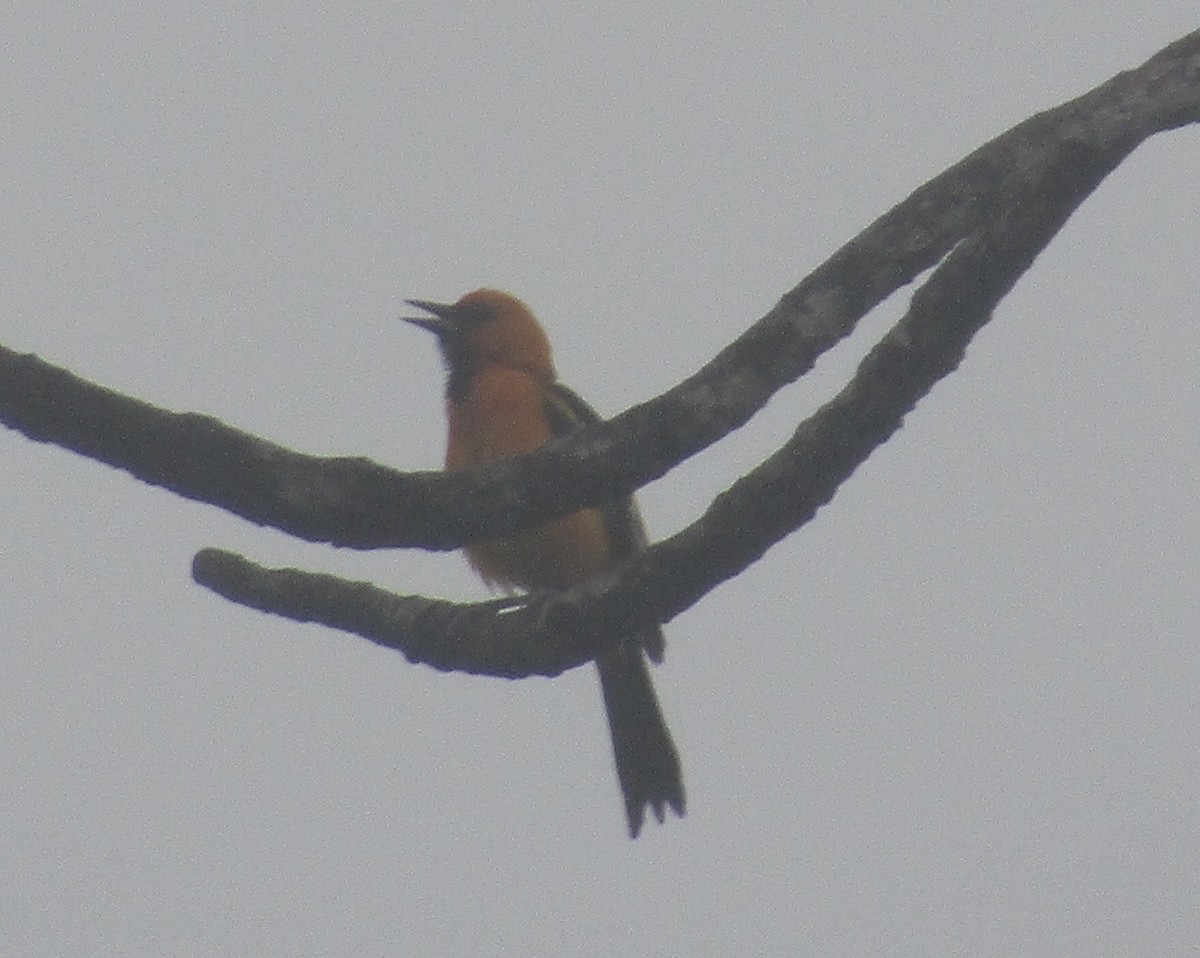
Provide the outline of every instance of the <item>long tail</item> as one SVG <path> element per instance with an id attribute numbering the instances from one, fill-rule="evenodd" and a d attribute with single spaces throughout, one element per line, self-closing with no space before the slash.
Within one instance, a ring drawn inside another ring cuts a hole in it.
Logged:
<path id="1" fill-rule="evenodd" d="M 643 824 L 645 808 L 648 804 L 661 824 L 667 805 L 679 816 L 685 815 L 685 797 L 678 754 L 665 723 L 651 680 L 642 649 L 643 641 L 629 641 L 618 644 L 597 659 L 602 691 L 610 728 L 617 774 L 624 798 L 631 839 L 636 838 Z"/>

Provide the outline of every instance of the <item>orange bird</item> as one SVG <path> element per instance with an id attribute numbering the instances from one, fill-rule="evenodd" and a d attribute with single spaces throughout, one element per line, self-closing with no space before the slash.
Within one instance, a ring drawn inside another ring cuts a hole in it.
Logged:
<path id="1" fill-rule="evenodd" d="M 555 437 L 599 420 L 597 414 L 577 395 L 557 381 L 548 338 L 527 306 L 511 294 L 480 288 L 452 304 L 407 300 L 431 315 L 405 320 L 436 334 L 448 373 L 446 399 L 449 433 L 445 469 L 462 470 L 484 462 L 530 452 Z M 679 760 L 651 682 L 645 656 L 661 662 L 665 642 L 658 626 L 605 645 L 596 660 L 631 837 L 637 837 L 648 804 L 662 823 L 667 805 L 682 817 L 685 801 Z M 584 510 L 519 534 L 466 546 L 467 560 L 489 585 L 507 588 L 563 590 L 586 580 L 645 547 L 646 534 L 632 497 Z"/>

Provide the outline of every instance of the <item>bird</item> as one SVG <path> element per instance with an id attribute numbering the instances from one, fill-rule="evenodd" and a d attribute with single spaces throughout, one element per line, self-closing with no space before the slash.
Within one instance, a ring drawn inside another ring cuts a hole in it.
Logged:
<path id="1" fill-rule="evenodd" d="M 429 315 L 401 318 L 435 335 L 446 369 L 447 471 L 463 470 L 487 462 L 531 452 L 552 439 L 600 420 L 592 408 L 574 392 L 558 381 L 548 337 L 528 306 L 517 297 L 496 289 L 482 287 L 449 304 L 413 298 L 405 302 Z M 656 624 L 633 635 L 613 636 L 595 657 L 630 838 L 639 836 L 647 805 L 662 824 L 667 806 L 682 818 L 686 811 L 680 760 L 652 684 L 646 658 L 660 663 L 665 647 L 662 628 Z M 509 590 L 566 590 L 604 572 L 647 546 L 646 532 L 633 497 L 623 497 L 499 539 L 470 543 L 464 548 L 468 562 L 489 586 Z"/>

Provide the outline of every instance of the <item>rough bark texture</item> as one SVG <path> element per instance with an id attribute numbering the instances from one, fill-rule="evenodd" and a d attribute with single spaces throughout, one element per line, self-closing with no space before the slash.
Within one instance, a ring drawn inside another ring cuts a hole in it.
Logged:
<path id="1" fill-rule="evenodd" d="M 598 635 L 622 635 L 673 617 L 809 519 L 941 378 L 957 367 L 972 336 L 1079 204 L 1139 143 L 1153 134 L 1200 120 L 1200 30 L 1073 101 L 1022 122 L 933 179 L 845 245 L 695 375 L 661 396 L 523 459 L 499 462 L 471 474 L 400 473 L 361 459 L 308 457 L 227 427 L 211 417 L 165 411 L 76 378 L 64 370 L 0 348 L 0 420 L 36 440 L 54 443 L 130 472 L 145 481 L 307 539 L 358 548 L 413 547 L 444 549 L 511 531 L 631 492 L 744 424 L 780 388 L 801 376 L 876 304 L 929 268 L 938 267 L 914 296 L 909 312 L 868 355 L 847 387 L 800 427 L 782 448 L 719 496 L 696 523 L 632 559 L 616 577 L 566 593 L 470 605 L 395 596 L 365 584 L 290 570 L 270 571 L 213 549 L 196 556 L 193 577 L 234 601 L 304 621 L 318 621 L 364 636 L 438 668 L 507 676 L 554 674 L 594 657 Z"/>

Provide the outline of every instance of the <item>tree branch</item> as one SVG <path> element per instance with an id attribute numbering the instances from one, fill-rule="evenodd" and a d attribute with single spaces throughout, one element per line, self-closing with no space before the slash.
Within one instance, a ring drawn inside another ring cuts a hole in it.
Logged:
<path id="1" fill-rule="evenodd" d="M 593 658 L 598 641 L 671 619 L 812 517 L 939 379 L 956 369 L 972 336 L 1083 199 L 1148 135 L 1200 120 L 1200 36 L 1200 30 L 1085 95 L 1019 124 L 929 182 L 847 244 L 695 375 L 660 397 L 532 455 L 462 474 L 398 473 L 362 459 L 306 457 L 199 415 L 171 413 L 91 384 L 36 359 L 0 349 L 0 419 L 36 440 L 52 442 L 123 469 L 149 482 L 310 540 L 363 548 L 398 546 L 452 548 L 472 539 L 501 535 L 635 489 L 745 423 L 777 389 L 799 377 L 882 299 L 940 261 L 903 318 L 865 358 L 850 384 L 799 428 L 784 446 L 718 497 L 697 522 L 633 558 L 614 575 L 567 592 L 464 605 L 392 595 L 369 585 L 292 570 L 268 571 L 227 553 L 205 549 L 194 560 L 194 579 L 237 603 L 354 632 L 439 668 L 495 675 L 553 674 Z"/>
<path id="2" fill-rule="evenodd" d="M 428 664 L 440 670 L 513 678 L 535 675 L 553 676 L 593 659 L 601 627 L 566 629 L 556 627 L 552 595 L 545 607 L 528 597 L 461 604 L 415 596 L 399 596 L 365 582 L 352 582 L 329 575 L 290 569 L 266 569 L 230 552 L 205 548 L 193 560 L 193 579 L 233 602 L 302 622 L 314 622 L 365 637 L 379 645 L 402 652 L 410 662 Z"/>
<path id="3" fill-rule="evenodd" d="M 1081 147 L 1063 152 L 1060 164 L 990 226 L 958 246 L 916 294 L 908 312 L 863 361 L 849 385 L 798 428 L 788 443 L 717 498 L 699 521 L 631 559 L 615 576 L 565 593 L 539 594 L 512 601 L 456 605 L 415 597 L 398 597 L 366 585 L 292 570 L 269 571 L 237 558 L 209 549 L 196 558 L 195 579 L 233 600 L 302 621 L 316 621 L 363 636 L 435 667 L 508 677 L 531 674 L 551 675 L 590 660 L 599 641 L 669 620 L 758 559 L 771 546 L 811 518 L 863 461 L 901 426 L 904 417 L 937 381 L 956 369 L 972 336 L 990 319 L 993 310 L 1081 202 L 1112 169 L 1116 159 Z"/>
<path id="4" fill-rule="evenodd" d="M 399 473 L 362 459 L 307 457 L 228 427 L 208 416 L 171 413 L 78 379 L 66 371 L 0 348 L 0 420 L 34 439 L 53 443 L 129 471 L 140 479 L 312 541 L 357 548 L 406 547 L 450 549 L 472 540 L 504 534 L 635 490 L 742 425 L 779 389 L 809 370 L 819 355 L 850 333 L 864 313 L 1046 182 L 1053 182 L 1064 166 L 1083 154 L 1106 170 L 1114 167 L 1147 136 L 1200 119 L 1200 34 L 1200 30 L 1179 40 L 1136 69 L 1121 74 L 1079 98 L 1023 122 L 930 181 L 848 243 L 782 299 L 776 307 L 693 376 L 661 396 L 522 459 L 499 462 L 469 474 Z"/>

